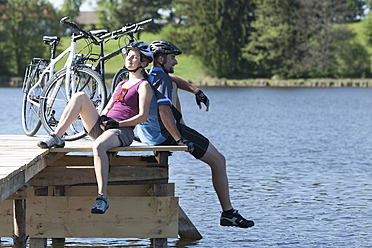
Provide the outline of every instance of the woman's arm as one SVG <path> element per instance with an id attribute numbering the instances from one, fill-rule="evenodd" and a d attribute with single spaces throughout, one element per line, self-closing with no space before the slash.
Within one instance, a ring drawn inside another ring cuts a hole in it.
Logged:
<path id="1" fill-rule="evenodd" d="M 101 113 L 101 115 L 107 115 L 107 114 L 112 107 L 113 105 L 113 103 L 112 96 L 104 109 Z"/>
<path id="2" fill-rule="evenodd" d="M 153 94 L 153 91 L 151 87 L 149 82 L 145 81 L 147 82 L 142 82 L 138 89 L 139 97 L 139 113 L 136 115 L 126 120 L 120 121 L 119 123 L 119 127 L 130 126 L 134 126 L 140 123 L 141 123 L 145 122 L 148 116 L 151 102 Z"/>
<path id="3" fill-rule="evenodd" d="M 118 87 L 121 87 L 120 83 L 113 92 L 113 94 L 111 96 L 109 101 L 104 109 L 101 114 L 102 115 L 107 115 L 107 114 L 111 108 L 112 108 L 114 103 L 113 98 L 114 93 L 117 91 Z"/>

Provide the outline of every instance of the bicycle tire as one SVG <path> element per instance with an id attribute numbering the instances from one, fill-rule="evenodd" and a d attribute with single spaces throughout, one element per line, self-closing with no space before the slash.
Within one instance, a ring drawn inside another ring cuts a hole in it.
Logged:
<path id="1" fill-rule="evenodd" d="M 71 88 L 69 93 L 66 93 L 65 85 L 66 75 L 66 69 L 62 69 L 61 71 L 57 72 L 53 78 L 45 88 L 42 94 L 40 110 L 39 116 L 44 127 L 49 134 L 54 132 L 57 126 L 63 112 L 69 100 L 72 93 Z M 89 97 L 99 113 L 101 113 L 106 103 L 106 96 L 107 94 L 105 85 L 98 73 L 87 67 L 82 66 L 75 68 L 70 80 L 74 77 L 76 80 L 74 92 L 85 92 Z M 69 141 L 80 139 L 86 135 L 80 116 L 78 119 L 73 122 L 63 136 L 64 140 Z"/>
<path id="2" fill-rule="evenodd" d="M 45 69 L 44 64 L 39 64 L 35 65 L 31 64 L 27 67 L 25 75 L 23 91 L 22 110 L 21 112 L 22 116 L 21 121 L 22 119 L 22 128 L 24 132 L 27 136 L 34 136 L 39 130 L 41 125 L 41 121 L 39 117 L 39 111 L 40 97 L 42 93 L 43 87 L 48 79 L 48 74 L 44 74 L 43 78 L 41 81 L 41 85 L 30 91 L 33 86 L 37 83 L 44 69 Z"/>
<path id="3" fill-rule="evenodd" d="M 122 68 L 115 74 L 112 81 L 111 94 L 112 96 L 118 84 L 123 81 L 129 79 L 129 73 L 128 69 L 124 68 Z"/>

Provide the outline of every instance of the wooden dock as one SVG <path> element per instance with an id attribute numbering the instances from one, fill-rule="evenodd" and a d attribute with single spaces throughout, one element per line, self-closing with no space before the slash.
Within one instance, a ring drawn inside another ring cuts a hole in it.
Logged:
<path id="1" fill-rule="evenodd" d="M 167 238 L 183 238 L 198 239 L 203 238 L 184 212 L 178 205 L 178 197 L 174 197 L 174 184 L 169 183 L 168 162 L 168 157 L 171 151 L 187 151 L 185 146 L 146 146 L 140 143 L 135 143 L 128 147 L 121 147 L 110 150 L 110 167 L 108 193 L 110 206 L 106 213 L 102 215 L 91 215 L 90 210 L 94 204 L 97 193 L 97 189 L 92 154 L 92 141 L 85 139 L 66 143 L 65 148 L 40 149 L 35 144 L 44 137 L 29 137 L 22 135 L 0 135 L 0 237 L 13 237 L 15 247 L 26 247 L 26 237 L 29 237 L 29 247 L 46 247 L 46 239 L 83 238 L 151 238 L 155 247 L 167 247 Z M 144 153 L 150 151 L 152 155 L 138 155 L 138 151 Z"/>

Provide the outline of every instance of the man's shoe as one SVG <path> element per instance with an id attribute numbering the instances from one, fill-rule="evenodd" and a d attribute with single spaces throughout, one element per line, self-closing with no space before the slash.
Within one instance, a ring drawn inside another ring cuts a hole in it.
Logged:
<path id="1" fill-rule="evenodd" d="M 55 134 L 51 134 L 47 140 L 43 141 L 40 141 L 36 144 L 41 148 L 50 148 L 54 147 L 59 148 L 63 148 L 65 145 L 65 141 L 61 138 Z"/>
<path id="2" fill-rule="evenodd" d="M 251 220 L 247 220 L 240 215 L 237 210 L 233 210 L 235 211 L 229 216 L 227 216 L 223 213 L 221 214 L 220 223 L 221 226 L 236 226 L 242 228 L 246 228 L 254 226 L 254 222 Z"/>
<path id="3" fill-rule="evenodd" d="M 108 198 L 103 196 L 104 195 L 99 195 L 96 199 L 95 205 L 94 206 L 91 211 L 92 214 L 104 214 L 105 212 L 109 207 L 109 205 Z"/>

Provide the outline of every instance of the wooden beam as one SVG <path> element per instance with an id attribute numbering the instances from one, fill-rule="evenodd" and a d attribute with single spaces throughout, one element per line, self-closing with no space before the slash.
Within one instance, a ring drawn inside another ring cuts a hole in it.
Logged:
<path id="1" fill-rule="evenodd" d="M 27 199 L 28 208 L 27 215 L 27 233 L 32 238 L 42 238 L 46 237 L 57 238 L 68 237 L 79 238 L 94 238 L 98 237 L 107 238 L 178 238 L 177 228 L 178 224 L 178 198 L 174 197 L 109 197 L 110 206 L 106 213 L 101 215 L 94 215 L 90 213 L 91 207 L 94 205 L 95 197 L 72 197 L 63 196 L 59 197 L 41 196 L 37 196 Z"/>
<path id="2" fill-rule="evenodd" d="M 110 162 L 110 166 L 154 166 L 159 165 L 157 161 L 154 156 L 113 156 Z M 67 155 L 62 158 L 52 163 L 49 163 L 48 166 L 58 167 L 71 166 L 91 166 L 94 164 L 92 155 Z"/>
<path id="3" fill-rule="evenodd" d="M 109 150 L 109 152 L 132 151 L 167 151 L 165 152 L 172 151 L 187 151 L 187 146 L 147 146 L 142 144 L 140 145 L 133 145 L 126 147 L 120 147 L 114 148 Z M 49 148 L 50 152 L 92 152 L 92 146 L 90 145 L 91 146 L 75 147 L 55 148 Z"/>
<path id="4" fill-rule="evenodd" d="M 33 177 L 28 183 L 30 186 L 56 186 L 60 185 L 63 186 L 83 184 L 96 184 L 96 179 L 93 167 L 91 166 L 90 168 L 84 167 L 48 167 Z M 131 182 L 151 180 L 168 180 L 168 168 L 161 167 L 133 166 L 112 166 L 109 175 L 109 182 Z"/>

